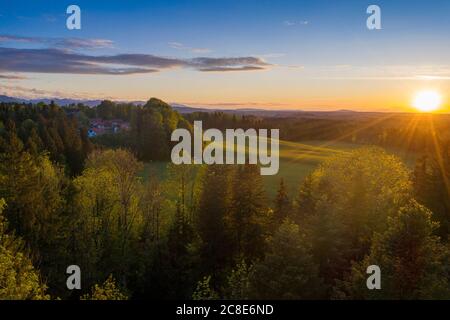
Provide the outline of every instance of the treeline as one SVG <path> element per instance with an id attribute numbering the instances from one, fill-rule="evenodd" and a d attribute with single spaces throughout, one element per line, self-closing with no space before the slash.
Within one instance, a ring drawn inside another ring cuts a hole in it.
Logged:
<path id="1" fill-rule="evenodd" d="M 170 140 L 171 133 L 177 128 L 185 128 L 192 131 L 192 125 L 166 103 L 156 98 L 151 98 L 144 106 L 137 106 L 130 104 L 117 104 L 110 101 L 103 101 L 99 106 L 89 109 L 86 113 L 90 116 L 99 117 L 103 119 L 111 119 L 115 118 L 125 120 L 130 122 L 130 130 L 116 134 L 107 134 L 99 136 L 93 139 L 94 143 L 107 147 L 118 148 L 126 148 L 132 150 L 141 161 L 164 160 L 170 160 L 170 152 L 173 144 Z"/>
<path id="2" fill-rule="evenodd" d="M 253 115 L 224 113 L 220 111 L 212 112 L 197 112 L 180 115 L 164 102 L 153 97 L 144 106 L 139 106 L 128 103 L 117 103 L 106 100 L 101 102 L 98 106 L 91 108 L 81 104 L 65 108 L 67 112 L 77 111 L 79 123 L 87 124 L 91 118 L 114 119 L 120 119 L 130 122 L 132 131 L 114 135 L 104 135 L 94 139 L 98 144 L 116 148 L 120 147 L 132 149 L 141 161 L 160 160 L 169 160 L 170 138 L 171 130 L 178 127 L 191 129 L 194 120 L 201 121 L 204 129 L 215 128 L 222 130 L 229 128 L 280 129 L 280 138 L 284 140 L 301 142 L 310 140 L 321 141 L 336 141 L 354 143 L 364 145 L 376 145 L 384 148 L 400 150 L 406 152 L 425 153 L 432 152 L 436 142 L 441 144 L 450 139 L 449 129 L 450 115 L 367 113 L 329 114 L 314 113 L 302 115 L 294 114 L 284 117 L 265 117 Z"/>
<path id="3" fill-rule="evenodd" d="M 0 168 L 1 186 L 0 197 L 4 199 L 3 214 L 9 223 L 9 228 L 0 228 L 0 250 L 0 262 L 9 266 L 1 270 L 2 276 L 11 278 L 1 298 L 42 298 L 125 299 L 378 299 L 450 299 L 450 288 L 448 231 L 438 229 L 449 218 L 437 215 L 415 199 L 417 185 L 401 161 L 377 148 L 365 148 L 339 155 L 323 164 L 302 183 L 296 195 L 289 195 L 282 181 L 277 196 L 272 200 L 266 197 L 258 168 L 252 165 L 236 166 L 215 165 L 198 167 L 169 165 L 168 181 L 160 182 L 152 171 L 142 178 L 142 164 L 130 153 L 122 149 L 97 151 L 91 154 L 81 175 L 72 179 L 65 176 L 45 156 L 33 160 L 24 149 L 11 148 L 3 157 Z M 67 265 L 78 264 L 82 271 L 82 290 L 68 291 L 65 286 Z M 366 270 L 369 265 L 379 265 L 382 271 L 382 290 L 366 290 Z M 30 276 L 22 276 L 25 269 Z"/>
<path id="4" fill-rule="evenodd" d="M 325 115 L 317 114 L 294 115 L 283 117 L 265 117 L 249 115 L 239 115 L 220 112 L 206 113 L 200 112 L 184 115 L 191 123 L 195 120 L 203 120 L 203 128 L 217 128 L 223 130 L 227 128 L 255 128 L 280 129 L 280 139 L 291 141 L 337 141 L 354 143 L 364 145 L 368 144 L 380 146 L 384 148 L 393 148 L 409 152 L 417 152 L 421 153 L 432 152 L 436 141 L 440 144 L 450 140 L 450 134 L 448 130 L 450 123 L 450 116 L 445 114 L 389 114 L 381 113 L 363 114 L 353 113 L 340 115 L 327 113 Z"/>
<path id="5" fill-rule="evenodd" d="M 11 140 L 18 138 L 20 143 L 31 155 L 36 156 L 44 152 L 48 152 L 50 160 L 54 161 L 64 166 L 70 174 L 80 174 L 84 165 L 84 160 L 93 148 L 92 144 L 87 137 L 87 128 L 80 126 L 76 118 L 67 116 L 63 109 L 54 104 L 45 105 L 41 103 L 36 105 L 28 104 L 12 104 L 0 103 L 0 152 L 5 153 L 12 144 Z"/>
<path id="6" fill-rule="evenodd" d="M 237 129 L 235 128 L 250 129 L 248 128 L 258 129 L 262 128 L 267 129 L 274 128 L 275 123 L 270 123 L 269 118 L 263 118 L 251 115 L 246 115 L 232 114 L 226 113 L 219 111 L 214 112 L 196 112 L 192 113 L 184 114 L 184 116 L 191 124 L 195 121 L 202 121 L 203 129 L 215 128 L 223 131 L 227 129 Z M 271 120 L 274 121 L 275 117 Z"/>
<path id="7" fill-rule="evenodd" d="M 448 238 L 450 233 L 450 140 L 442 144 L 433 144 L 432 151 L 422 156 L 417 160 L 413 175 L 415 191 L 415 196 L 420 202 L 428 207 L 434 214 L 435 219 L 439 222 L 438 231 L 438 235 L 444 238 Z"/>
<path id="8" fill-rule="evenodd" d="M 244 245 L 233 255 L 228 255 L 230 265 L 220 271 L 213 268 L 202 272 L 207 275 L 198 285 L 194 297 L 201 299 L 221 298 L 236 299 L 444 299 L 450 299 L 450 275 L 448 271 L 449 253 L 448 232 L 439 231 L 439 225 L 448 223 L 449 216 L 437 216 L 414 199 L 418 185 L 414 184 L 406 167 L 396 158 L 376 148 L 368 148 L 341 155 L 324 163 L 303 182 L 298 193 L 291 198 L 282 182 L 274 203 L 261 207 L 268 215 L 258 213 L 258 218 L 269 217 L 261 229 L 251 224 L 256 222 L 249 213 L 256 208 L 252 200 L 258 198 L 247 189 L 259 185 L 257 177 L 252 177 L 247 187 L 248 176 L 239 181 L 243 186 L 238 188 L 242 202 L 236 201 L 236 196 L 226 197 L 226 191 L 212 188 L 217 182 L 204 180 L 204 190 L 209 190 L 201 197 L 209 200 L 210 207 L 199 206 L 200 218 L 202 212 L 209 213 L 207 233 L 200 236 L 210 251 L 205 254 L 206 259 L 201 265 L 227 251 L 227 245 L 234 241 L 222 241 L 228 237 Z M 368 290 L 366 286 L 366 268 L 371 265 L 379 265 L 382 271 L 383 290 Z M 238 229 L 228 224 L 235 219 L 229 216 L 236 204 L 244 210 L 237 210 L 240 223 Z M 228 176 L 219 168 L 210 167 L 207 172 L 218 171 L 223 186 Z M 265 244 L 249 243 L 242 239 L 257 241 L 262 234 L 259 230 L 266 230 Z M 449 194 L 446 188 L 446 194 L 440 200 L 448 199 Z M 224 206 L 224 199 L 229 199 L 229 204 Z M 447 179 L 450 171 L 447 165 Z M 258 200 L 257 205 L 265 203 Z"/>
<path id="9" fill-rule="evenodd" d="M 68 105 L 63 108 L 69 113 L 77 114 L 78 118 L 84 119 L 88 119 L 99 118 L 106 120 L 119 119 L 126 121 L 130 121 L 131 119 L 132 113 L 138 106 L 132 103 L 119 103 L 108 100 L 103 100 L 96 107 L 91 107 L 82 103 Z"/>
<path id="10" fill-rule="evenodd" d="M 434 152 L 433 144 L 437 143 L 441 144 L 450 139 L 450 134 L 448 130 L 450 126 L 450 116 L 445 114 L 386 114 L 381 113 L 368 116 L 361 115 L 351 116 L 335 119 L 304 119 L 288 121 L 285 126 L 281 126 L 283 132 L 282 137 L 288 140 L 294 141 L 305 140 L 314 140 L 341 141 L 362 144 L 378 145 L 384 148 L 392 148 L 409 152 L 423 153 Z"/>
<path id="11" fill-rule="evenodd" d="M 54 118 L 65 121 L 81 136 L 80 126 L 56 106 L 5 107 L 0 156 L 0 280 L 0 299 L 219 299 L 450 299 L 450 249 L 449 238 L 450 204 L 450 145 L 436 141 L 435 149 L 419 161 L 413 173 L 397 158 L 376 147 L 367 147 L 340 154 L 326 161 L 300 183 L 296 194 L 289 194 L 282 180 L 275 199 L 268 199 L 257 165 L 168 166 L 166 180 L 160 181 L 156 173 L 145 169 L 138 157 L 156 157 L 150 146 L 159 140 L 165 142 L 171 129 L 190 124 L 160 100 L 150 100 L 147 106 L 138 107 L 131 114 L 136 142 L 132 150 L 99 148 L 90 152 L 77 174 L 69 169 L 66 153 L 52 155 L 44 143 L 41 150 L 33 148 L 18 133 L 28 118 L 39 123 L 40 116 L 52 123 Z M 81 267 L 82 289 L 70 291 L 66 286 L 66 267 L 76 264 Z M 381 268 L 382 290 L 368 290 L 366 268 L 375 264 Z"/>

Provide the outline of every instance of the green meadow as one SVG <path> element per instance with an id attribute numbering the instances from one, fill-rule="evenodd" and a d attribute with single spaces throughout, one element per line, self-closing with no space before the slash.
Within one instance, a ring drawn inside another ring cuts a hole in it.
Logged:
<path id="1" fill-rule="evenodd" d="M 267 192 L 270 197 L 274 197 L 281 178 L 283 178 L 291 195 L 297 192 L 300 184 L 306 176 L 312 172 L 323 161 L 340 153 L 346 152 L 355 148 L 360 147 L 360 145 L 339 142 L 307 141 L 302 143 L 285 141 L 280 141 L 280 167 L 277 175 L 269 176 L 264 176 L 265 183 Z"/>
<path id="2" fill-rule="evenodd" d="M 277 175 L 269 176 L 263 176 L 267 192 L 269 197 L 273 198 L 277 189 L 281 178 L 283 178 L 291 194 L 294 194 L 305 177 L 310 173 L 322 162 L 327 159 L 340 153 L 346 152 L 355 148 L 360 147 L 360 145 L 348 143 L 339 142 L 307 141 L 302 143 L 285 141 L 280 141 L 280 167 Z M 168 162 L 152 162 L 146 163 L 142 176 L 145 177 L 151 172 L 157 175 L 159 179 L 163 181 L 166 177 L 167 166 Z"/>

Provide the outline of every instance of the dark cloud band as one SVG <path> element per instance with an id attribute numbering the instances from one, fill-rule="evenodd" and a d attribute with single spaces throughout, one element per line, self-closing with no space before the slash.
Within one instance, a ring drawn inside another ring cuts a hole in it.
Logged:
<path id="1" fill-rule="evenodd" d="M 169 58 L 146 54 L 91 55 L 78 53 L 73 51 L 56 48 L 32 49 L 24 49 L 0 47 L 0 72 L 24 72 L 47 73 L 90 74 L 106 74 L 121 75 L 158 72 L 166 69 L 177 68 L 191 68 L 199 71 L 208 72 L 250 71 L 266 69 L 270 65 L 260 58 L 256 57 L 236 57 L 212 58 L 201 57 L 190 59 L 185 59 Z"/>
<path id="2" fill-rule="evenodd" d="M 71 38 L 58 38 L 36 37 L 31 37 L 8 35 L 0 35 L 0 43 L 26 43 L 31 44 L 42 45 L 48 47 L 54 47 L 66 49 L 70 50 L 83 49 L 93 49 L 110 48 L 114 47 L 114 42 L 110 40 L 104 39 L 93 39 Z"/>
<path id="3" fill-rule="evenodd" d="M 0 74 L 0 79 L 17 80 L 19 80 L 26 79 L 26 77 L 19 75 L 2 74 Z"/>

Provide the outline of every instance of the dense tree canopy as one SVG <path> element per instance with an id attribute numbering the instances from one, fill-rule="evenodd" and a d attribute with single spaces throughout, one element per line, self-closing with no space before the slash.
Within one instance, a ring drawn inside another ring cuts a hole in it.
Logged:
<path id="1" fill-rule="evenodd" d="M 399 211 L 395 216 L 389 218 L 387 230 L 375 236 L 369 254 L 360 262 L 353 266 L 347 280 L 343 282 L 342 286 L 347 296 L 354 299 L 448 299 L 450 295 L 450 282 L 448 265 L 450 252 L 446 246 L 441 243 L 439 237 L 432 235 L 439 224 L 432 221 L 432 213 L 427 209 L 413 200 Z M 365 287 L 366 269 L 370 265 L 379 265 L 382 269 L 382 290 L 369 290 Z"/>
<path id="2" fill-rule="evenodd" d="M 314 261 L 312 256 L 311 249 L 299 227 L 291 222 L 286 220 L 280 227 L 275 234 L 270 244 L 264 260 L 255 264 L 254 269 L 250 277 L 250 282 L 249 297 L 256 299 L 319 299 L 324 297 L 324 288 L 322 280 L 319 276 L 318 267 Z"/>
<path id="3" fill-rule="evenodd" d="M 285 182 L 281 180 L 274 199 L 269 199 L 257 165 L 226 165 L 196 166 L 168 164 L 171 132 L 178 127 L 192 130 L 192 120 L 204 120 L 204 128 L 266 127 L 285 125 L 285 137 L 297 138 L 295 127 L 307 137 L 319 131 L 318 139 L 340 136 L 359 141 L 391 146 L 388 138 L 403 130 L 385 122 L 375 129 L 361 129 L 348 136 L 350 124 L 339 120 L 269 118 L 220 112 L 181 115 L 161 100 L 153 98 L 143 105 L 105 101 L 92 109 L 81 104 L 61 108 L 52 103 L 48 105 L 0 104 L 0 299 L 47 299 L 51 296 L 66 299 L 250 299 L 450 299 L 449 191 L 450 153 L 443 134 L 436 138 L 436 150 L 419 159 L 413 172 L 399 159 L 379 147 L 366 147 L 338 152 L 299 182 L 297 194 L 288 193 Z M 130 130 L 89 139 L 85 130 L 92 118 L 121 119 L 130 123 Z M 75 264 L 82 269 L 82 289 L 70 291 L 66 286 L 66 267 Z M 382 290 L 368 290 L 366 269 L 371 265 L 380 265 Z M 419 149 L 425 139 L 416 142 L 412 149 Z M 150 168 L 161 167 L 158 172 Z"/>
<path id="4" fill-rule="evenodd" d="M 46 293 L 46 287 L 42 282 L 38 271 L 34 268 L 30 259 L 24 250 L 23 244 L 21 240 L 7 233 L 7 223 L 2 213 L 5 203 L 3 199 L 0 199 L 0 300 L 39 300 L 48 299 L 49 297 Z"/>
<path id="5" fill-rule="evenodd" d="M 396 158 L 387 154 L 382 150 L 377 148 L 367 148 L 345 153 L 330 159 L 313 172 L 301 187 L 297 198 L 295 219 L 300 225 L 308 224 L 315 257 L 320 264 L 321 274 L 329 284 L 333 284 L 334 279 L 342 277 L 343 273 L 348 268 L 351 261 L 363 258 L 370 246 L 374 232 L 386 229 L 387 217 L 392 214 L 409 200 L 412 194 L 412 189 L 407 168 Z"/>

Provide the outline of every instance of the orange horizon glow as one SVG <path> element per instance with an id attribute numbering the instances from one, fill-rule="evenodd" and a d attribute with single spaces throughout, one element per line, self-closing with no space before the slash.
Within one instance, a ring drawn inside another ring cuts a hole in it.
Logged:
<path id="1" fill-rule="evenodd" d="M 120 77 L 102 76 L 35 74 L 21 81 L 20 86 L 12 83 L 0 86 L 0 94 L 28 98 L 68 98 L 94 100 L 137 101 L 145 101 L 152 97 L 156 97 L 170 103 L 179 103 L 194 107 L 217 109 L 255 108 L 274 110 L 294 110 L 317 111 L 348 110 L 368 112 L 420 112 L 414 105 L 412 100 L 417 93 L 427 88 L 432 88 L 440 94 L 441 98 L 440 108 L 434 113 L 450 113 L 449 101 L 450 81 L 444 80 L 421 80 L 399 79 L 383 80 L 363 79 L 359 80 L 325 79 L 316 79 L 311 75 L 305 76 L 302 71 L 278 70 L 259 73 L 254 72 L 242 74 L 211 75 L 197 74 L 186 71 L 171 72 L 155 75 L 137 75 Z M 39 96 L 25 96 L 38 90 L 42 92 Z M 166 83 L 173 84 L 168 87 Z"/>

